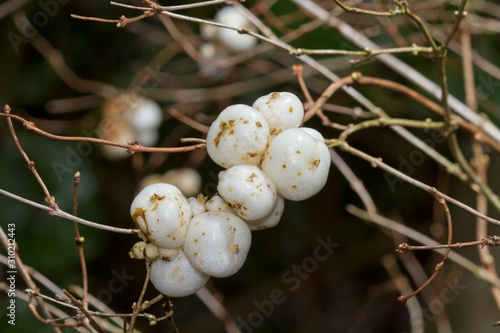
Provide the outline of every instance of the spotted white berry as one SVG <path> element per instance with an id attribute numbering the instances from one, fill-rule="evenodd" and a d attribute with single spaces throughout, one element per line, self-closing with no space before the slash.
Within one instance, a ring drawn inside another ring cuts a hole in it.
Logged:
<path id="1" fill-rule="evenodd" d="M 303 104 L 296 95 L 288 92 L 274 92 L 257 99 L 252 106 L 264 115 L 265 118 L 269 125 L 271 134 L 276 135 L 287 129 L 299 127 L 304 117 L 304 111 Z"/>
<path id="2" fill-rule="evenodd" d="M 132 202 L 130 212 L 134 221 L 139 228 L 146 239 L 160 247 L 167 248 L 174 248 L 181 247 L 183 243 L 188 225 L 192 215 L 191 207 L 178 188 L 172 185 L 163 183 L 159 183 L 148 186 L 141 191 Z"/>
<path id="3" fill-rule="evenodd" d="M 270 138 L 269 127 L 262 114 L 253 108 L 246 105 L 238 104 L 230 106 L 223 110 L 209 128 L 206 145 L 208 154 L 214 162 L 225 168 L 238 164 L 247 164 L 260 165 L 262 157 L 267 147 Z"/>
<path id="4" fill-rule="evenodd" d="M 239 216 L 248 220 L 256 220 L 264 217 L 272 210 L 276 202 L 277 196 L 277 192 L 276 187 L 271 179 L 260 169 L 257 166 L 245 164 L 236 165 L 219 174 L 219 182 L 217 188 L 219 193 L 231 206 L 236 211 Z"/>
<path id="5" fill-rule="evenodd" d="M 205 203 L 205 204 L 207 211 L 224 211 L 229 209 L 228 204 L 220 195 L 215 195 L 210 199 Z"/>
<path id="6" fill-rule="evenodd" d="M 330 164 L 330 155 L 327 147 L 324 141 L 317 140 L 306 131 L 301 128 L 295 129 L 288 129 L 279 134 L 272 140 L 266 153 L 262 165 L 262 169 L 272 180 L 275 184 L 280 195 L 287 199 L 294 201 L 303 200 L 312 196 L 321 190 L 325 184 L 327 180 Z"/>
<path id="7" fill-rule="evenodd" d="M 172 297 L 183 297 L 193 294 L 204 286 L 210 277 L 196 269 L 187 258 L 182 249 L 179 249 L 177 255 L 170 257 L 168 261 L 160 258 L 153 262 L 151 269 L 150 280 L 156 289 L 163 294 Z"/>
<path id="8" fill-rule="evenodd" d="M 188 229 L 185 242 L 183 246 L 184 251 L 194 267 L 208 275 L 216 277 L 226 277 L 235 273 L 241 268 L 245 261 L 251 244 L 251 233 L 246 223 L 234 214 L 227 212 L 207 212 L 196 216 L 192 219 Z"/>

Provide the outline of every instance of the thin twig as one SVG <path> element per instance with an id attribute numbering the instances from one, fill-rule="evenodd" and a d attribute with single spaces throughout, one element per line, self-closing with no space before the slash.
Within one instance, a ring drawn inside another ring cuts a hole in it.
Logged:
<path id="1" fill-rule="evenodd" d="M 127 333 L 133 333 L 136 320 L 141 310 L 142 302 L 145 293 L 148 285 L 151 272 L 152 265 L 151 262 L 148 262 L 147 272 L 141 293 L 138 300 L 133 306 L 133 313 L 130 324 L 127 330 Z"/>
<path id="2" fill-rule="evenodd" d="M 104 333 L 104 332 L 87 311 L 83 305 L 83 302 L 80 300 L 78 300 L 66 290 L 63 290 L 64 294 L 69 297 L 71 304 L 75 305 L 85 316 L 91 323 L 100 333 Z"/>
<path id="3" fill-rule="evenodd" d="M 83 245 L 85 238 L 81 236 L 79 231 L 78 224 L 74 221 L 75 241 L 78 251 L 82 273 L 82 277 L 83 289 L 84 293 L 82 299 L 84 309 L 88 309 L 88 287 L 87 270 L 84 252 Z M 77 216 L 78 200 L 78 184 L 80 184 L 81 176 L 80 172 L 76 172 L 74 176 L 73 197 L 73 207 L 72 212 L 73 216 Z"/>
<path id="4" fill-rule="evenodd" d="M 331 147 L 340 146 L 340 148 L 370 163 L 374 167 L 378 167 L 396 177 L 406 182 L 423 190 L 436 197 L 441 198 L 452 204 L 469 212 L 475 216 L 496 225 L 500 225 L 500 221 L 484 215 L 467 205 L 439 191 L 435 188 L 410 177 L 384 163 L 381 158 L 376 158 L 348 145 L 346 142 L 332 140 Z"/>
<path id="5" fill-rule="evenodd" d="M 74 137 L 55 135 L 37 128 L 35 124 L 21 117 L 7 113 L 0 113 L 0 116 L 11 118 L 13 118 L 22 122 L 25 128 L 36 133 L 49 138 L 57 140 L 66 141 L 91 142 L 92 143 L 114 146 L 126 149 L 128 153 L 133 154 L 138 152 L 159 153 L 173 153 L 188 152 L 205 148 L 205 144 L 192 145 L 194 146 L 165 148 L 157 147 L 147 147 L 143 146 L 137 141 L 127 144 L 119 143 L 102 139 L 87 137 Z"/>
<path id="6" fill-rule="evenodd" d="M 60 208 L 55 209 L 32 201 L 16 195 L 2 189 L 0 189 L 0 194 L 4 195 L 37 208 L 48 211 L 50 215 L 59 217 L 85 225 L 94 228 L 112 232 L 128 234 L 137 234 L 141 231 L 137 229 L 126 229 L 120 228 L 104 225 L 86 220 L 65 212 L 59 209 Z"/>

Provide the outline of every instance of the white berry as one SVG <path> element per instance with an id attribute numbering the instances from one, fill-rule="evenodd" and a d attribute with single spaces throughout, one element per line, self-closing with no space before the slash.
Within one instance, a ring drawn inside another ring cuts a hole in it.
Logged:
<path id="1" fill-rule="evenodd" d="M 312 136 L 301 128 L 295 129 L 288 129 L 279 134 L 272 140 L 266 153 L 262 165 L 262 169 L 272 180 L 275 184 L 280 195 L 287 199 L 295 201 L 307 199 L 321 190 L 325 184 L 327 180 L 330 164 L 330 155 L 327 147 L 324 141 L 317 140 Z"/>
<path id="2" fill-rule="evenodd" d="M 134 259 L 144 259 L 144 250 L 146 246 L 146 242 L 142 241 L 138 241 L 140 242 L 135 243 L 129 253 L 130 257 Z"/>
<path id="3" fill-rule="evenodd" d="M 130 120 L 129 118 L 130 123 L 134 128 L 138 132 L 154 129 L 156 130 L 161 124 L 162 120 L 162 110 L 160 106 L 154 101 L 149 99 L 143 99 L 141 98 L 135 102 L 131 109 L 129 114 Z"/>
<path id="4" fill-rule="evenodd" d="M 195 197 L 191 197 L 187 199 L 192 211 L 192 215 L 193 217 L 201 214 L 207 211 L 204 203 L 199 200 L 199 199 Z"/>
<path id="5" fill-rule="evenodd" d="M 245 51 L 256 45 L 257 39 L 249 35 L 241 34 L 234 30 L 226 29 L 218 29 L 217 33 L 217 37 L 220 43 L 224 45 L 229 50 L 236 53 Z M 253 26 L 251 26 L 250 22 L 243 14 L 233 7 L 229 6 L 223 8 L 217 12 L 214 21 L 236 28 L 246 28 L 250 31 L 254 30 Z"/>
<path id="6" fill-rule="evenodd" d="M 179 254 L 169 261 L 165 261 L 160 258 L 153 262 L 151 269 L 150 280 L 156 289 L 163 294 L 172 297 L 183 297 L 193 294 L 204 286 L 210 277 L 196 269 L 186 257 L 183 251 L 179 250 Z"/>
<path id="7" fill-rule="evenodd" d="M 132 202 L 130 211 L 132 218 L 143 234 L 149 241 L 163 248 L 176 248 L 182 246 L 189 222 L 192 216 L 192 212 L 189 204 L 178 188 L 172 185 L 163 183 L 159 183 L 148 186 L 141 191 Z"/>
<path id="8" fill-rule="evenodd" d="M 241 268 L 245 261 L 251 244 L 251 233 L 246 223 L 232 213 L 226 212 L 207 212 L 193 218 L 188 228 L 185 242 L 183 246 L 186 255 L 195 267 L 206 274 L 216 277 L 226 277 L 235 273 Z"/>
<path id="9" fill-rule="evenodd" d="M 215 195 L 210 199 L 205 203 L 205 204 L 207 211 L 223 211 L 228 210 L 228 203 L 219 195 Z"/>
<path id="10" fill-rule="evenodd" d="M 272 210 L 276 202 L 277 194 L 276 187 L 271 179 L 260 169 L 256 166 L 252 165 L 243 164 L 241 165 L 236 165 L 219 174 L 219 182 L 217 188 L 219 193 L 243 219 L 256 220 L 264 217 Z"/>
<path id="11" fill-rule="evenodd" d="M 244 219 L 248 226 L 251 231 L 261 230 L 271 228 L 276 226 L 279 222 L 284 212 L 285 200 L 281 195 L 278 195 L 276 203 L 271 212 L 262 218 L 257 220 L 248 220 Z"/>
<path id="12" fill-rule="evenodd" d="M 152 243 L 147 243 L 144 249 L 144 257 L 151 260 L 157 258 L 159 255 L 159 250 L 158 246 Z"/>
<path id="13" fill-rule="evenodd" d="M 271 134 L 276 135 L 287 129 L 299 127 L 304 117 L 304 110 L 303 105 L 296 95 L 288 92 L 274 92 L 257 99 L 252 106 L 264 115 L 265 118 L 269 125 Z"/>
<path id="14" fill-rule="evenodd" d="M 188 197 L 197 195 L 200 191 L 202 186 L 202 179 L 199 173 L 195 169 L 191 168 L 181 168 L 177 169 L 173 169 L 168 171 L 164 174 L 164 181 L 177 187 L 178 187 L 183 194 Z"/>
<path id="15" fill-rule="evenodd" d="M 210 127 L 207 136 L 207 152 L 214 162 L 225 168 L 238 164 L 247 164 L 260 165 L 262 157 L 267 147 L 270 138 L 269 127 L 262 114 L 253 108 L 247 105 L 237 104 L 228 107 L 222 111 Z"/>

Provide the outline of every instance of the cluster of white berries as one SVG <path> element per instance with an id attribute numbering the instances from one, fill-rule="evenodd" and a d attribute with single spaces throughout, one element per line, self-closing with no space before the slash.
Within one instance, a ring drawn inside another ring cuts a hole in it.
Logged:
<path id="1" fill-rule="evenodd" d="M 201 195 L 186 199 L 176 186 L 163 183 L 149 185 L 140 192 L 134 200 L 131 207 L 132 218 L 140 229 L 144 240 L 134 245 L 130 254 L 135 258 L 146 259 L 152 263 L 150 279 L 157 290 L 166 295 L 176 297 L 184 296 L 194 293 L 204 285 L 210 276 L 225 277 L 236 273 L 243 265 L 251 244 L 251 231 L 273 227 L 277 225 L 283 213 L 285 199 L 296 201 L 308 198 L 319 192 L 326 182 L 330 163 L 329 151 L 320 133 L 310 128 L 299 128 L 304 115 L 302 103 L 295 95 L 285 92 L 275 92 L 257 99 L 252 107 L 245 105 L 232 105 L 222 111 L 210 127 L 207 137 L 207 150 L 210 157 L 226 170 L 220 172 L 216 195 L 209 200 Z"/>
<path id="2" fill-rule="evenodd" d="M 162 112 L 161 108 L 155 101 L 132 94 L 123 94 L 104 103 L 101 109 L 102 119 L 99 130 L 103 139 L 115 142 L 124 143 L 137 141 L 144 146 L 152 146 L 157 142 L 159 134 L 158 129 L 162 122 Z M 106 145 L 102 145 L 102 151 L 105 156 L 111 159 L 119 159 L 128 157 L 130 155 L 122 148 Z"/>

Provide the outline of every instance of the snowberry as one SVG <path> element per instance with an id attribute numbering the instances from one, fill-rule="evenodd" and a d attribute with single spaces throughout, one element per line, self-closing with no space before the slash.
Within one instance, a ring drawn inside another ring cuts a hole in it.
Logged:
<path id="1" fill-rule="evenodd" d="M 301 128 L 295 129 L 288 129 L 279 134 L 272 140 L 266 153 L 262 165 L 262 169 L 272 180 L 276 185 L 279 194 L 285 198 L 294 201 L 303 200 L 312 196 L 321 190 L 325 184 L 327 180 L 330 164 L 330 155 L 327 147 L 324 141 L 317 140 L 306 131 Z"/>
<path id="2" fill-rule="evenodd" d="M 202 186 L 202 179 L 199 173 L 195 169 L 191 168 L 180 168 L 178 169 L 174 169 L 167 171 L 164 175 L 164 181 L 177 187 L 184 195 L 188 197 L 197 195 L 200 191 Z"/>
<path id="3" fill-rule="evenodd" d="M 287 92 L 274 92 L 257 99 L 252 106 L 254 108 L 263 114 L 270 127 L 271 134 L 276 135 L 285 130 L 291 128 L 296 128 L 300 126 L 304 116 L 304 111 L 302 102 L 294 94 Z"/>
<path id="4" fill-rule="evenodd" d="M 150 278 L 150 280 L 154 286 L 160 293 L 172 297 L 183 297 L 193 294 L 204 286 L 210 277 L 196 269 L 186 257 L 183 251 L 180 249 L 178 255 L 168 261 L 159 258 L 152 263 Z"/>
<path id="5" fill-rule="evenodd" d="M 276 203 L 271 212 L 262 218 L 257 220 L 249 220 L 243 219 L 247 224 L 251 231 L 261 230 L 274 227 L 278 224 L 283 214 L 285 203 L 285 199 L 280 195 L 278 195 Z"/>
<path id="6" fill-rule="evenodd" d="M 206 210 L 205 204 L 196 197 L 191 197 L 187 199 L 192 211 L 192 215 L 193 217 L 201 214 L 205 212 Z"/>
<path id="7" fill-rule="evenodd" d="M 159 248 L 159 255 L 163 261 L 174 261 L 180 253 L 181 248 L 170 249 L 168 248 Z"/>
<path id="8" fill-rule="evenodd" d="M 140 191 L 150 185 L 158 183 L 163 183 L 164 181 L 163 175 L 157 174 L 150 174 L 141 179 L 137 186 L 139 192 Z"/>
<path id="9" fill-rule="evenodd" d="M 262 157 L 268 144 L 270 138 L 269 127 L 262 114 L 253 108 L 247 105 L 237 104 L 228 107 L 222 111 L 210 127 L 207 136 L 207 152 L 213 161 L 223 167 L 228 168 L 237 164 L 247 164 L 260 165 Z"/>
<path id="10" fill-rule="evenodd" d="M 218 195 L 214 195 L 211 199 L 206 202 L 205 204 L 207 211 L 224 211 L 229 209 L 228 204 L 222 197 Z"/>
<path id="11" fill-rule="evenodd" d="M 146 242 L 142 241 L 138 241 L 140 242 L 135 243 L 129 253 L 130 257 L 136 259 L 144 259 L 144 250 L 146 246 Z"/>
<path id="12" fill-rule="evenodd" d="M 119 143 L 126 144 L 135 141 L 135 134 L 133 130 L 127 122 L 121 119 L 115 119 L 111 122 L 110 122 L 102 132 L 102 139 Z M 119 147 L 107 145 L 100 145 L 100 148 L 104 156 L 112 160 L 124 159 L 130 155 L 126 149 Z"/>
<path id="13" fill-rule="evenodd" d="M 154 146 L 158 140 L 159 134 L 158 130 L 156 129 L 149 129 L 147 130 L 141 130 L 136 132 L 136 139 L 141 145 L 146 146 Z"/>
<path id="14" fill-rule="evenodd" d="M 231 51 L 236 53 L 245 51 L 256 45 L 257 39 L 248 35 L 241 34 L 236 31 L 223 28 L 225 29 L 218 29 L 217 36 L 218 41 Z M 250 31 L 254 31 L 254 28 L 246 17 L 234 7 L 228 6 L 218 11 L 214 19 L 217 22 L 236 28 L 246 28 Z"/>
<path id="15" fill-rule="evenodd" d="M 130 211 L 132 218 L 143 234 L 149 241 L 161 247 L 168 248 L 182 247 L 189 222 L 192 216 L 192 212 L 189 204 L 178 188 L 172 185 L 163 183 L 159 183 L 148 186 L 141 191 L 132 202 Z"/>
<path id="16" fill-rule="evenodd" d="M 144 249 L 144 255 L 146 258 L 151 260 L 157 258 L 159 255 L 159 250 L 158 246 L 152 243 L 147 243 Z"/>
<path id="17" fill-rule="evenodd" d="M 258 167 L 253 165 L 242 164 L 236 165 L 219 174 L 219 182 L 217 188 L 219 193 L 243 219 L 256 220 L 264 217 L 272 210 L 276 202 L 277 194 L 276 187 L 270 178 Z"/>
<path id="18" fill-rule="evenodd" d="M 134 128 L 137 132 L 152 130 L 152 129 L 156 130 L 160 125 L 162 121 L 162 109 L 154 100 L 138 98 L 131 106 L 129 114 L 129 122 Z"/>
<path id="19" fill-rule="evenodd" d="M 226 212 L 208 212 L 197 216 L 192 219 L 187 231 L 186 238 L 183 248 L 186 255 L 193 265 L 195 267 L 206 274 L 217 277 L 227 277 L 237 272 L 243 265 L 250 247 L 251 241 L 251 233 L 246 223 L 232 213 Z"/>

